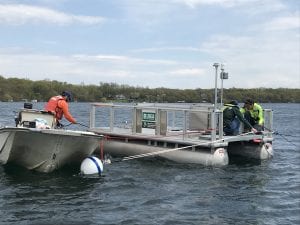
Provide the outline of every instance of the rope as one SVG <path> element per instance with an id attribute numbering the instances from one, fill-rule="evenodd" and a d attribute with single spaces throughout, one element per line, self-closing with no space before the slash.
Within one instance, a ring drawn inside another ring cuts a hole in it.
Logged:
<path id="1" fill-rule="evenodd" d="M 286 135 L 281 134 L 279 133 L 275 133 L 277 134 L 283 139 L 287 142 L 291 144 L 296 147 L 298 146 L 291 141 L 284 136 L 288 136 Z"/>
<path id="2" fill-rule="evenodd" d="M 71 123 L 70 123 L 66 125 L 62 125 L 63 127 L 67 127 L 73 124 Z"/>
<path id="3" fill-rule="evenodd" d="M 78 122 L 75 124 L 77 124 L 83 127 L 88 128 L 90 127 L 86 125 Z"/>
<path id="4" fill-rule="evenodd" d="M 62 126 L 62 128 L 67 127 L 71 125 L 73 125 L 73 123 L 69 123 L 65 125 L 64 125 L 60 123 Z M 90 127 L 84 124 L 76 122 L 78 123 L 75 123 L 86 128 L 88 128 Z"/>
<path id="5" fill-rule="evenodd" d="M 277 135 L 289 137 L 299 138 L 299 136 L 290 135 L 286 134 L 282 134 L 276 131 L 276 132 L 273 133 L 276 135 Z"/>
<path id="6" fill-rule="evenodd" d="M 298 138 L 297 136 L 282 134 L 277 131 L 272 131 L 271 129 L 264 127 L 265 129 L 271 132 L 275 135 L 278 135 L 287 142 L 296 147 L 298 146 L 292 142 L 292 141 L 285 137 L 293 137 Z"/>
<path id="7" fill-rule="evenodd" d="M 101 139 L 100 144 L 100 158 L 103 162 L 104 158 L 104 139 Z"/>

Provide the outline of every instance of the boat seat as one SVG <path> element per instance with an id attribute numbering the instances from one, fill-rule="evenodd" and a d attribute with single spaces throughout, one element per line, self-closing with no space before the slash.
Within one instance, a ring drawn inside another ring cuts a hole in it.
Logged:
<path id="1" fill-rule="evenodd" d="M 54 128 L 56 123 L 55 120 L 55 116 L 50 112 L 37 110 L 27 109 L 23 109 L 25 110 L 21 110 L 19 114 L 19 117 L 16 122 L 17 127 L 21 127 L 38 128 Z"/>

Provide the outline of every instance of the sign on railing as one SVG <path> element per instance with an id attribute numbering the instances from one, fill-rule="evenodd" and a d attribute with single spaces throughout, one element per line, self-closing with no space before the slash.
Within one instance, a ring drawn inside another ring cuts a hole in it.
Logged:
<path id="1" fill-rule="evenodd" d="M 142 115 L 142 128 L 150 128 L 155 129 L 156 118 L 156 114 L 153 112 L 143 112 Z"/>

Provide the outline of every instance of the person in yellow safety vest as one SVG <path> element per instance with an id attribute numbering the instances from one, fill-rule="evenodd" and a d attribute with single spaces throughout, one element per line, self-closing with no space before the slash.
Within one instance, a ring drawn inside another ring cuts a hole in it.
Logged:
<path id="1" fill-rule="evenodd" d="M 239 110 L 244 114 L 244 118 L 256 129 L 259 131 L 263 130 L 264 122 L 264 115 L 263 108 L 257 103 L 256 103 L 251 99 L 247 99 L 245 102 L 244 107 Z"/>

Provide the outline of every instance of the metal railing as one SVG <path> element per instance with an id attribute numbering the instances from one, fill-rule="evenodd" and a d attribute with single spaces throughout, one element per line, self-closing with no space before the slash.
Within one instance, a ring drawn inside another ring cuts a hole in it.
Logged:
<path id="1" fill-rule="evenodd" d="M 122 105 L 112 104 L 92 103 L 90 113 L 90 128 L 100 128 L 111 132 L 115 131 L 115 128 L 126 128 L 127 132 L 132 134 L 141 133 L 157 135 L 165 136 L 168 132 L 175 131 L 182 132 L 183 139 L 187 138 L 192 131 L 199 132 L 207 134 L 211 134 L 212 141 L 223 138 L 223 128 L 218 124 L 222 124 L 222 111 L 215 112 L 213 108 L 209 107 L 192 108 L 188 105 L 182 106 L 166 107 L 168 106 L 142 105 Z M 149 118 L 144 118 L 148 116 Z"/>
<path id="2" fill-rule="evenodd" d="M 209 135 L 212 142 L 223 138 L 223 111 L 210 106 L 204 106 L 196 107 L 188 105 L 174 106 L 142 104 L 140 105 L 129 105 L 97 103 L 92 103 L 90 113 L 90 128 L 97 128 L 111 132 L 116 132 L 116 128 L 130 134 L 138 134 L 166 136 L 168 133 L 177 131 L 182 133 L 182 138 L 184 139 L 188 138 L 190 134 L 199 132 L 199 135 Z M 273 111 L 269 109 L 264 110 L 266 132 L 268 137 L 272 135 L 273 125 Z"/>

